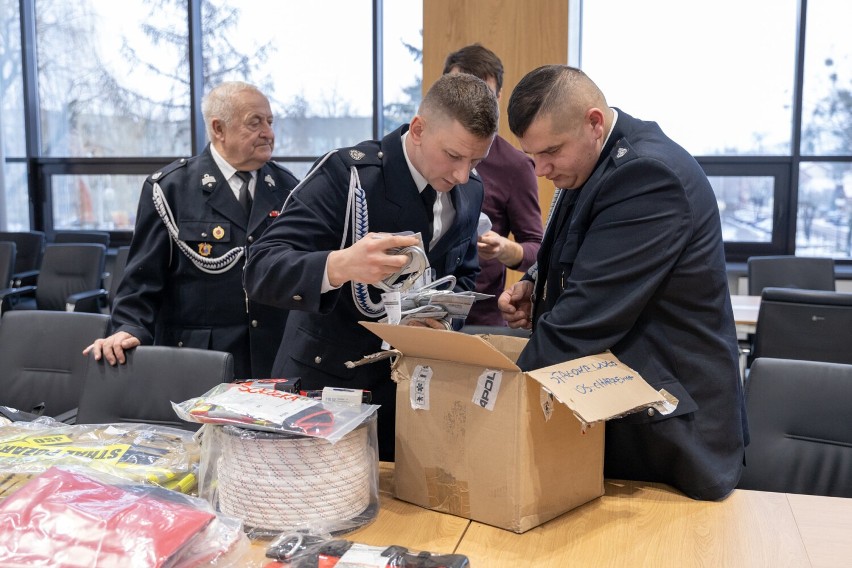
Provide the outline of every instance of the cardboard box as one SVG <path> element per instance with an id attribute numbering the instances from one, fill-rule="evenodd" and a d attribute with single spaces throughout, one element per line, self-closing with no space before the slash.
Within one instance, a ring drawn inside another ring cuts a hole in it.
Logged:
<path id="1" fill-rule="evenodd" d="M 515 363 L 527 340 L 510 336 L 478 336 L 425 328 L 361 322 L 402 354 L 393 372 L 397 385 L 395 496 L 411 503 L 521 533 L 603 494 L 604 420 L 665 403 L 664 397 L 608 352 L 525 373 Z"/>

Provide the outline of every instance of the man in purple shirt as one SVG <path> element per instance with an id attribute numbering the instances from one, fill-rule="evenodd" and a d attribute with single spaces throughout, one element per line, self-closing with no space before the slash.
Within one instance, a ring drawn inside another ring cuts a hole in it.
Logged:
<path id="1" fill-rule="evenodd" d="M 481 271 L 476 279 L 476 292 L 495 295 L 491 298 L 475 302 L 466 321 L 466 325 L 482 325 L 505 326 L 505 322 L 497 305 L 497 299 L 506 287 L 506 267 L 524 272 L 535 263 L 543 233 L 537 183 L 532 160 L 498 135 L 494 140 L 488 155 L 475 169 L 483 181 L 485 194 L 482 211 L 490 220 L 491 228 L 479 237 L 478 250 Z M 503 79 L 503 66 L 496 54 L 479 44 L 472 44 L 447 55 L 443 73 L 468 73 L 480 78 L 490 86 L 499 100 Z M 507 238 L 511 232 L 515 240 Z"/>

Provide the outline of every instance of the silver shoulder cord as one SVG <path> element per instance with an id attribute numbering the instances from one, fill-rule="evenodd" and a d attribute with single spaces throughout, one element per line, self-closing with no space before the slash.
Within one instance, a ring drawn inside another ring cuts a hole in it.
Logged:
<path id="1" fill-rule="evenodd" d="M 201 271 L 212 274 L 218 274 L 223 273 L 231 269 L 245 253 L 245 247 L 241 246 L 233 248 L 223 255 L 215 258 L 205 257 L 199 254 L 183 241 L 178 238 L 179 233 L 175 223 L 173 214 L 162 190 L 158 183 L 153 184 L 153 203 L 165 226 L 172 240 L 190 261 Z"/>
<path id="2" fill-rule="evenodd" d="M 544 229 L 544 233 L 546 233 L 553 216 L 554 211 L 561 195 L 563 189 L 556 188 L 550 204 Z M 538 267 L 537 262 L 528 269 L 527 273 L 533 280 L 535 282 L 538 276 Z"/>
<path id="3" fill-rule="evenodd" d="M 369 232 L 368 215 L 365 192 L 361 186 L 359 177 L 356 169 L 353 165 L 350 169 L 350 176 L 347 203 L 344 224 L 340 246 L 340 250 L 344 249 L 351 224 L 351 235 L 353 243 L 361 239 Z M 360 312 L 367 317 L 381 317 L 386 313 L 382 302 L 377 303 L 372 301 L 368 292 L 368 284 L 353 282 L 351 287 L 354 303 Z M 291 192 L 282 207 L 281 212 L 285 209 L 290 199 L 320 168 L 336 150 L 329 151 Z"/>

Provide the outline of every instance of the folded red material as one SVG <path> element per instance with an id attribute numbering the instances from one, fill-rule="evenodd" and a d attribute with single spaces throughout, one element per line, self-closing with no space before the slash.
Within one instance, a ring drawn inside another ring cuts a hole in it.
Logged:
<path id="1" fill-rule="evenodd" d="M 205 528 L 215 517 L 214 513 L 199 509 L 183 501 L 183 496 L 163 489 L 134 485 L 121 486 L 109 484 L 80 473 L 54 467 L 34 478 L 0 503 L 0 566 L 48 565 L 65 568 L 81 566 L 158 568 L 173 565 L 180 554 Z"/>

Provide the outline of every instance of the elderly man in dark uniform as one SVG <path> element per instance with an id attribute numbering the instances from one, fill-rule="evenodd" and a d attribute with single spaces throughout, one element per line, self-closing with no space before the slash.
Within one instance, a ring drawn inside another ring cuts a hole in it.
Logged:
<path id="1" fill-rule="evenodd" d="M 379 289 L 371 286 L 399 271 L 409 258 L 389 249 L 418 245 L 416 237 L 392 234 L 407 231 L 420 232 L 434 277 L 456 276 L 455 291 L 473 290 L 478 269 L 476 228 L 483 198 L 482 181 L 471 171 L 487 154 L 497 129 L 498 109 L 495 95 L 483 81 L 468 74 L 442 76 L 425 95 L 417 115 L 408 123 L 379 141 L 366 141 L 356 146 L 333 151 L 318 164 L 293 193 L 282 214 L 251 248 L 244 279 L 250 298 L 291 310 L 284 337 L 273 368 L 275 376 L 300 377 L 304 386 L 313 389 L 327 386 L 369 389 L 380 408 L 378 423 L 380 460 L 394 459 L 395 388 L 387 360 L 350 368 L 344 364 L 380 350 L 382 341 L 357 323 L 361 320 L 374 320 L 384 315 Z"/>
<path id="2" fill-rule="evenodd" d="M 522 369 L 533 369 L 609 350 L 657 389 L 664 389 L 680 400 L 674 413 L 662 415 L 651 410 L 606 423 L 604 475 L 608 477 L 669 483 L 695 499 L 715 500 L 725 497 L 736 487 L 742 470 L 747 431 L 743 394 L 739 375 L 736 333 L 727 282 L 720 218 L 713 189 L 699 164 L 654 123 L 642 121 L 608 105 L 602 92 L 580 69 L 553 64 L 529 72 L 514 89 L 508 107 L 509 127 L 536 164 L 536 172 L 562 189 L 539 251 L 537 278 L 530 274 L 501 295 L 498 303 L 511 327 L 533 327 L 532 337 L 516 361 Z"/>
<path id="3" fill-rule="evenodd" d="M 297 180 L 287 169 L 271 161 L 274 141 L 273 116 L 268 99 L 254 86 L 240 82 L 226 82 L 211 90 L 201 104 L 210 143 L 199 156 L 178 160 L 150 176 L 144 183 L 139 203 L 136 224 L 124 276 L 117 292 L 112 312 L 112 336 L 97 340 L 84 351 L 113 364 L 125 362 L 124 351 L 142 344 L 180 346 L 231 352 L 234 357 L 236 379 L 269 377 L 286 318 L 286 311 L 249 301 L 242 284 L 245 250 L 275 218 Z"/>

